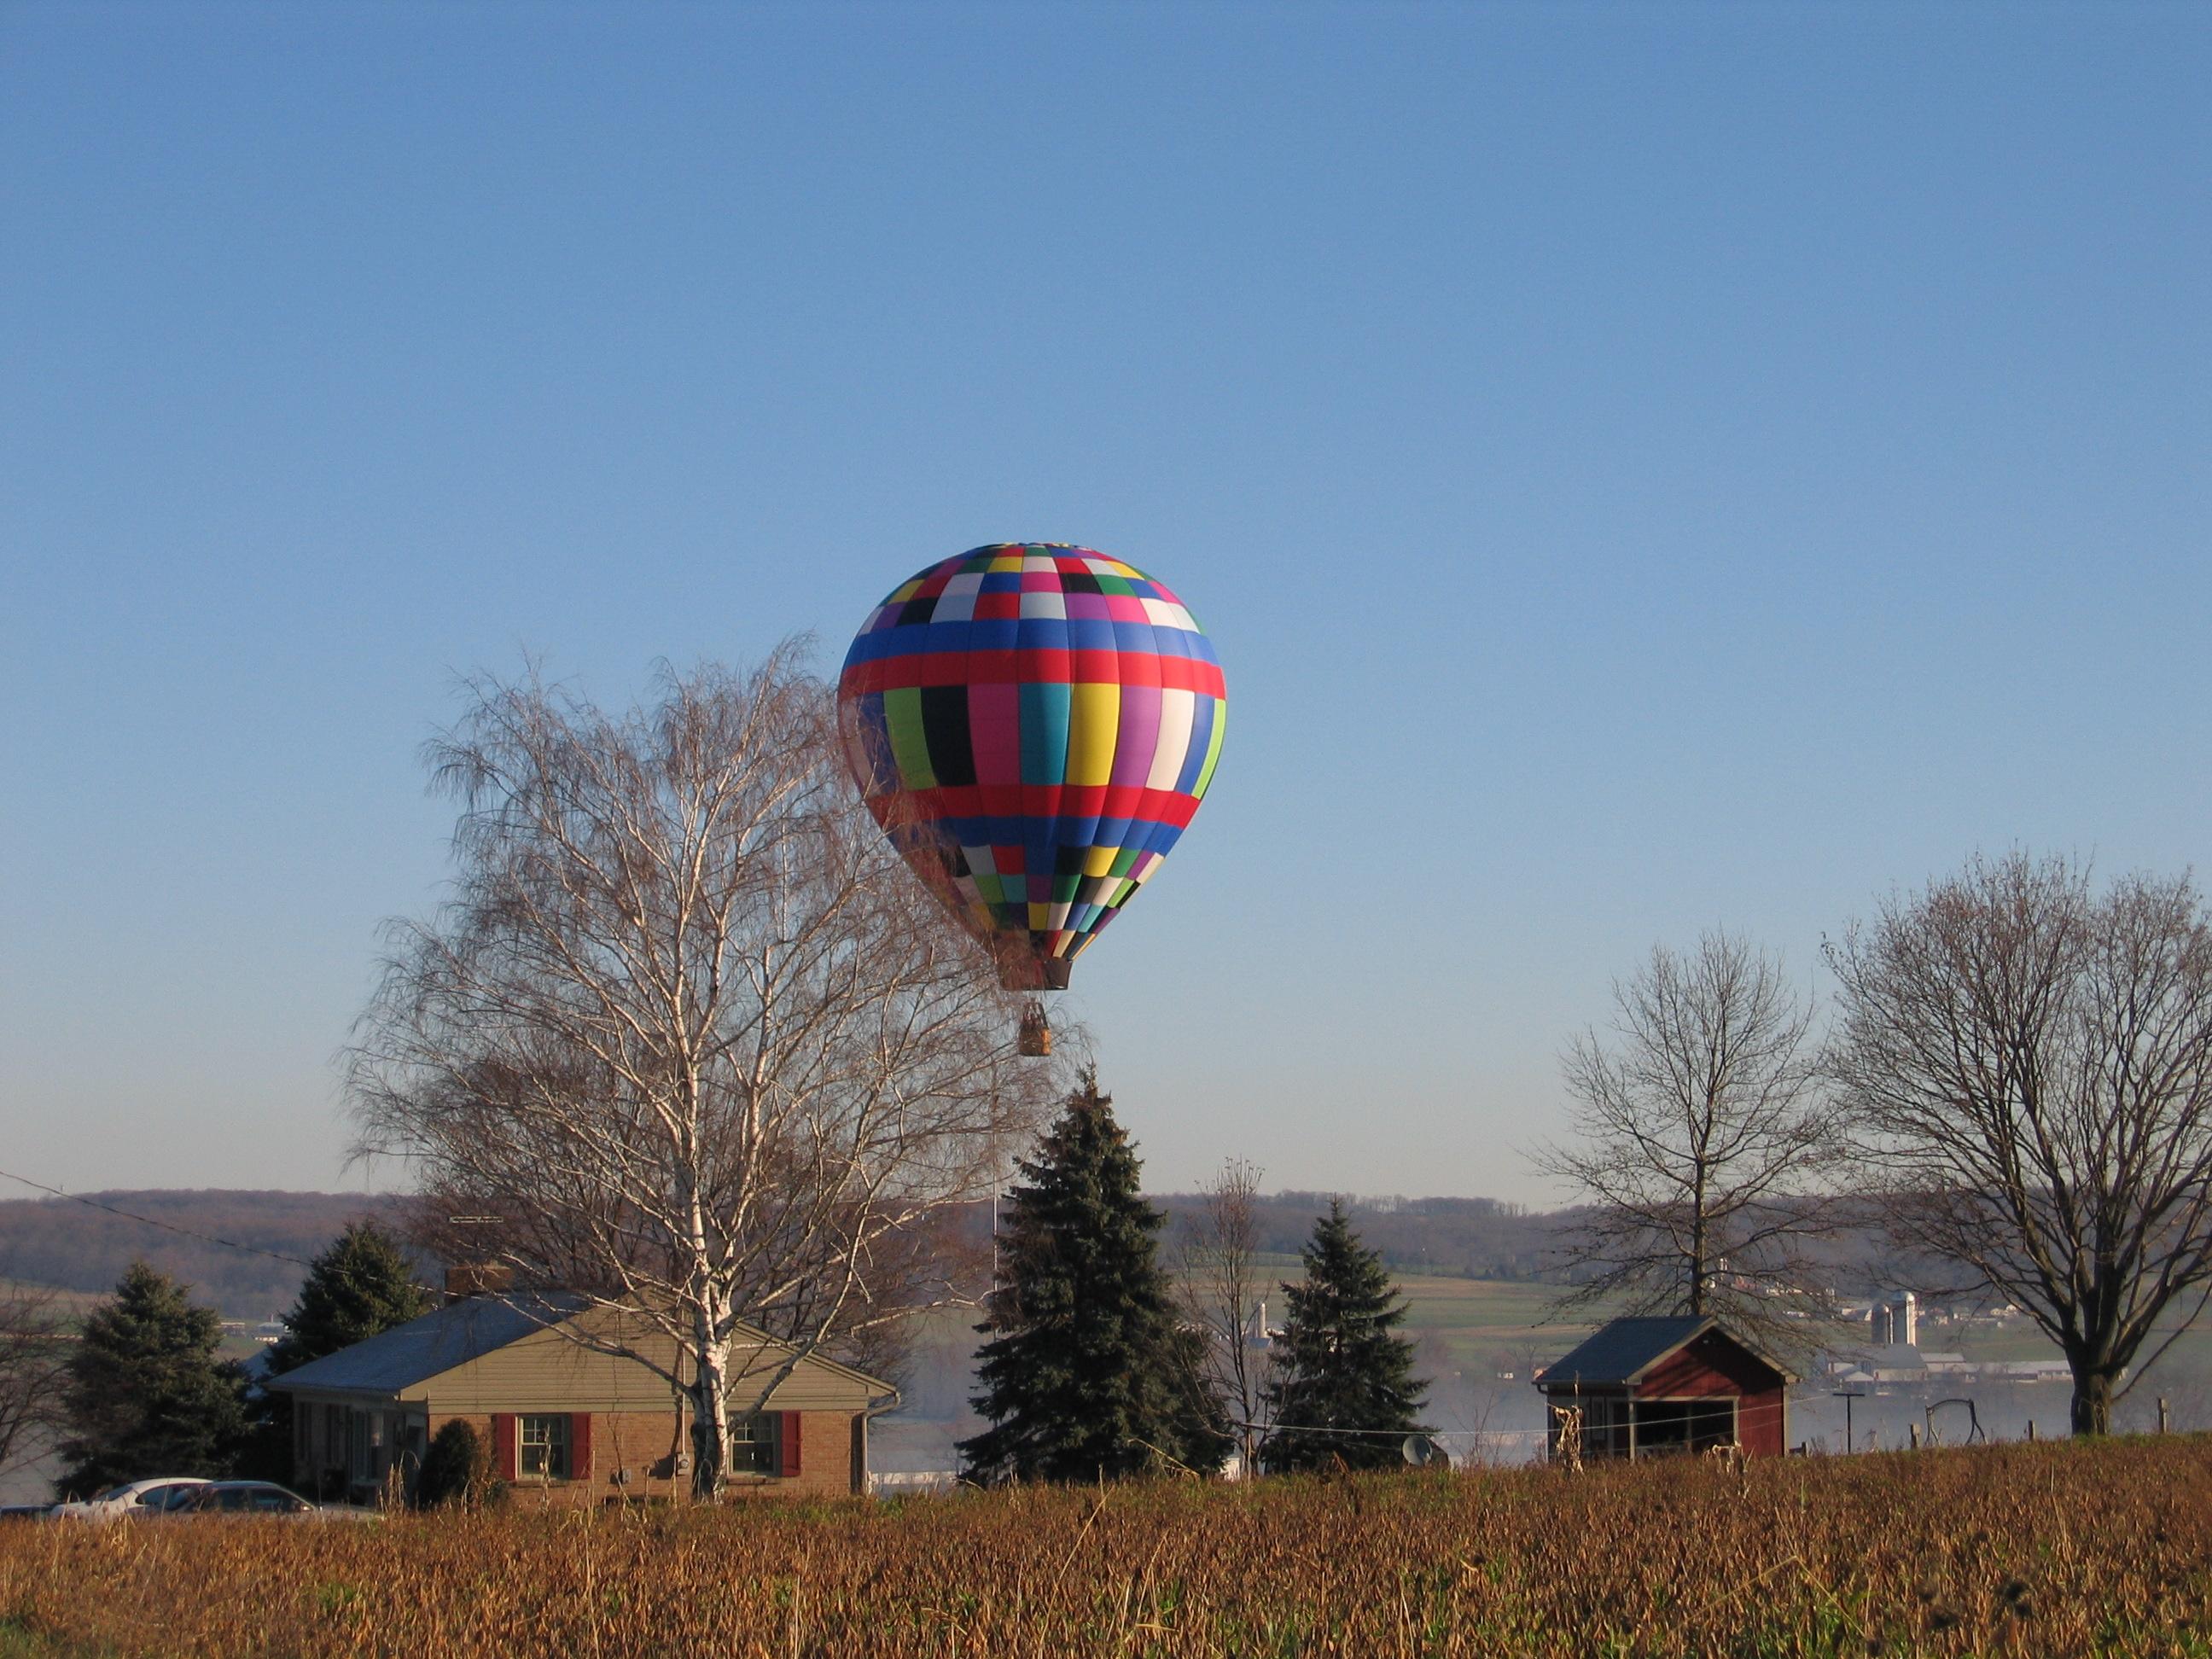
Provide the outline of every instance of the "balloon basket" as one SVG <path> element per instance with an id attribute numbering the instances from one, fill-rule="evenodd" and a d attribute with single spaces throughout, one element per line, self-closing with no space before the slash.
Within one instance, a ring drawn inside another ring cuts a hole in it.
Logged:
<path id="1" fill-rule="evenodd" d="M 1042 1006 L 1039 1001 L 1032 1000 L 1025 1005 L 1022 1013 L 1018 1040 L 1018 1052 L 1024 1058 L 1048 1058 L 1052 1051 L 1053 1036 Z"/>

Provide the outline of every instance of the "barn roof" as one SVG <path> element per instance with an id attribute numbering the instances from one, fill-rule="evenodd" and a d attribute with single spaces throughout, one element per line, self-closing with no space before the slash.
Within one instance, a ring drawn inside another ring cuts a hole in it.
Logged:
<path id="1" fill-rule="evenodd" d="M 1638 1382 L 1653 1366 L 1711 1331 L 1717 1333 L 1790 1382 L 1796 1381 L 1793 1374 L 1707 1315 L 1619 1318 L 1610 1322 L 1544 1371 L 1540 1384 L 1547 1388 L 1569 1380 L 1592 1386 L 1630 1385 Z"/>

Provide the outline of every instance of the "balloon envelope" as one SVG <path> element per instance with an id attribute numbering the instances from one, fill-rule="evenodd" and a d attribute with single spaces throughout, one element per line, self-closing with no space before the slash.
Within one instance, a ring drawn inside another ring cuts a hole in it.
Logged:
<path id="1" fill-rule="evenodd" d="M 850 762 L 876 817 L 911 865 L 996 952 L 1008 984 L 1064 986 L 1069 964 L 1152 875 L 1189 822 L 1216 769 L 1226 704 L 1222 673 L 1211 644 L 1175 594 L 1140 569 L 1090 549 L 1054 543 L 986 545 L 929 567 L 891 592 L 856 635 L 841 675 L 838 696 Z"/>

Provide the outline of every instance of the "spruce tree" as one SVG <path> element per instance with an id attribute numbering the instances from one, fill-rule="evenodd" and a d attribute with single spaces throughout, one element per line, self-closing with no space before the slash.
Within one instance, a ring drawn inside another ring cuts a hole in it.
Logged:
<path id="1" fill-rule="evenodd" d="M 1306 1273 L 1302 1283 L 1283 1285 L 1288 1305 L 1281 1339 L 1273 1351 L 1279 1379 L 1267 1390 L 1273 1430 L 1261 1453 L 1262 1462 L 1272 1473 L 1318 1468 L 1340 1457 L 1352 1468 L 1401 1466 L 1403 1437 L 1418 1430 L 1417 1413 L 1427 1384 L 1413 1376 L 1414 1345 L 1395 1334 L 1407 1312 L 1378 1253 L 1362 1245 L 1346 1218 L 1340 1200 L 1334 1200 L 1301 1254 Z"/>
<path id="2" fill-rule="evenodd" d="M 428 1312 L 433 1300 L 418 1281 L 398 1241 L 373 1221 L 353 1222 L 313 1261 L 292 1309 L 283 1316 L 285 1332 L 266 1352 L 266 1374 L 279 1376 Z M 289 1395 L 252 1388 L 243 1402 L 251 1426 L 238 1458 L 240 1474 L 282 1482 L 292 1479 L 292 1403 Z"/>
<path id="3" fill-rule="evenodd" d="M 156 1476 L 222 1476 L 227 1474 L 245 1425 L 236 1389 L 236 1369 L 217 1359 L 222 1326 L 215 1310 L 191 1305 L 185 1287 L 140 1261 L 133 1264 L 118 1282 L 113 1299 L 100 1306 L 86 1322 L 81 1340 L 67 1361 L 63 1406 L 68 1432 L 61 1445 L 65 1471 L 57 1485 L 64 1494 L 79 1497 L 117 1483 Z"/>
<path id="4" fill-rule="evenodd" d="M 1000 1242 L 997 1277 L 979 1333 L 989 1338 L 979 1352 L 981 1393 L 971 1402 L 993 1426 L 960 1446 L 968 1477 L 990 1484 L 1012 1480 L 1085 1481 L 1139 1474 L 1167 1460 L 1204 1472 L 1218 1468 L 1230 1443 L 1219 1405 L 1200 1376 L 1199 1338 L 1178 1328 L 1170 1287 L 1157 1258 L 1157 1235 L 1165 1218 L 1139 1194 L 1140 1164 L 1092 1074 L 1086 1072 L 1031 1159 L 1024 1159 Z"/>
<path id="5" fill-rule="evenodd" d="M 371 1220 L 349 1224 L 339 1237 L 314 1258 L 292 1309 L 284 1316 L 285 1333 L 270 1349 L 267 1367 L 272 1375 L 283 1374 L 400 1325 L 429 1310 L 432 1304 L 397 1241 Z"/>

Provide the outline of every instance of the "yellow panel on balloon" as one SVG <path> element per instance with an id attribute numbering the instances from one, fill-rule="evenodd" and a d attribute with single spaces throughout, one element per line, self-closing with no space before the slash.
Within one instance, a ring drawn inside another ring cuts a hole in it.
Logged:
<path id="1" fill-rule="evenodd" d="M 1115 684 L 1078 684 L 1069 688 L 1072 694 L 1066 781 L 1071 787 L 1103 786 L 1110 782 L 1119 724 L 1121 687 Z"/>

